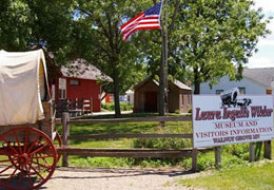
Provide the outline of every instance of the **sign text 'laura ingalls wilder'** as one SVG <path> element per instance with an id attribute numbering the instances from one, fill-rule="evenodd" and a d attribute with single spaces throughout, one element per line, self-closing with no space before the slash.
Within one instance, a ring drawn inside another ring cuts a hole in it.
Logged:
<path id="1" fill-rule="evenodd" d="M 228 96 L 222 95 L 193 95 L 193 128 L 194 148 L 216 146 L 228 144 L 242 143 L 251 142 L 271 140 L 273 137 L 273 121 L 272 96 L 265 95 L 259 96 L 231 96 L 233 95 Z"/>

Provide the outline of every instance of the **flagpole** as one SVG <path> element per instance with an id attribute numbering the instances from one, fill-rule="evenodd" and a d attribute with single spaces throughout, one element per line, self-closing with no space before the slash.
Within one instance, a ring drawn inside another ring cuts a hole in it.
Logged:
<path id="1" fill-rule="evenodd" d="M 167 0 L 162 0 L 161 15 L 161 23 L 162 47 L 162 51 L 160 67 L 160 77 L 159 96 L 159 114 L 160 116 L 164 116 L 168 111 L 168 64 L 168 33 L 167 12 L 168 14 L 167 7 Z"/>

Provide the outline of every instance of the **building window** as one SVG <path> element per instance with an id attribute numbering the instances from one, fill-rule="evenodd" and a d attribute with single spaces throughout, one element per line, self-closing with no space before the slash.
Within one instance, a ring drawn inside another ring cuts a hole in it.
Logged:
<path id="1" fill-rule="evenodd" d="M 217 95 L 222 93 L 223 92 L 225 91 L 223 89 L 219 89 L 215 91 L 217 92 L 216 93 Z"/>
<path id="2" fill-rule="evenodd" d="M 70 81 L 70 85 L 73 86 L 79 86 L 80 83 L 79 80 L 75 79 L 71 79 Z"/>
<path id="3" fill-rule="evenodd" d="M 65 99 L 66 97 L 66 79 L 62 78 L 59 78 L 59 82 L 58 95 L 59 99 Z"/>
<path id="4" fill-rule="evenodd" d="M 242 94 L 246 94 L 246 90 L 245 87 L 239 87 L 239 93 Z"/>
<path id="5" fill-rule="evenodd" d="M 60 89 L 59 90 L 59 94 L 58 92 L 59 96 L 59 99 L 66 99 L 66 90 Z"/>

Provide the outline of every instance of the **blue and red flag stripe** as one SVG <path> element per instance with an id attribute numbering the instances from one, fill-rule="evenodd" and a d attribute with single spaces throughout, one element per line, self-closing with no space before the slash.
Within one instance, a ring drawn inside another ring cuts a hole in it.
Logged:
<path id="1" fill-rule="evenodd" d="M 139 14 L 133 18 L 131 19 L 120 27 L 122 33 L 123 39 L 124 40 L 126 40 L 133 34 L 137 31 L 142 30 L 156 30 L 161 28 L 160 22 L 161 4 L 162 3 L 157 3 L 156 5 L 145 11 Z"/>

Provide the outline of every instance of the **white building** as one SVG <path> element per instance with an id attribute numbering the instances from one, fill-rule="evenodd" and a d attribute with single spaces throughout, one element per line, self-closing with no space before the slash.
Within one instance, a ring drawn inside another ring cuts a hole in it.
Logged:
<path id="1" fill-rule="evenodd" d="M 231 81 L 228 76 L 225 76 L 221 78 L 217 84 L 212 86 L 212 88 L 211 89 L 208 82 L 204 83 L 201 84 L 200 89 L 200 94 L 219 94 L 224 91 L 237 87 L 239 88 L 241 94 L 251 94 L 249 95 L 263 94 L 270 93 L 272 88 L 271 87 L 271 83 L 274 79 L 274 68 L 255 68 L 251 69 L 245 68 L 243 72 L 243 79 L 239 81 Z"/>

